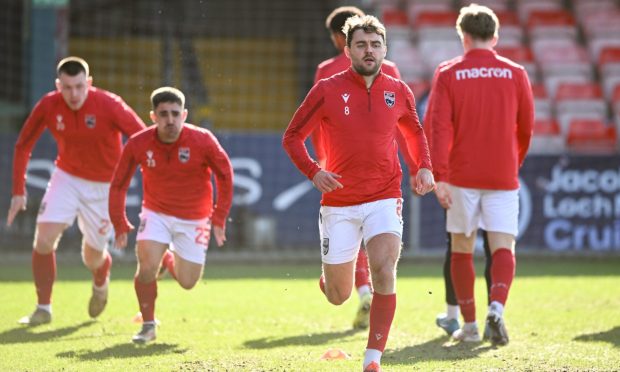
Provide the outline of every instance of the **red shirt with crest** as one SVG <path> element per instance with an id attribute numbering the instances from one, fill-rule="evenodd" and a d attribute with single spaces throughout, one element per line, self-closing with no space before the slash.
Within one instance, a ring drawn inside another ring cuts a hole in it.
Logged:
<path id="1" fill-rule="evenodd" d="M 143 206 L 153 211 L 183 219 L 194 220 L 211 217 L 213 225 L 223 227 L 232 204 L 233 188 L 233 169 L 228 156 L 215 137 L 209 130 L 185 123 L 177 142 L 166 144 L 158 140 L 156 124 L 132 136 L 124 147 L 121 158 L 115 171 L 110 190 L 109 205 L 110 217 L 117 234 L 128 232 L 132 228 L 125 214 L 125 197 L 136 167 L 140 166 L 143 179 Z M 217 192 L 217 206 L 213 207 L 213 187 L 210 179 L 214 173 Z"/>
<path id="2" fill-rule="evenodd" d="M 122 150 L 122 135 L 129 136 L 145 128 L 144 123 L 136 114 L 118 95 L 91 86 L 83 106 L 77 111 L 71 110 L 64 100 L 60 92 L 56 91 L 46 94 L 34 107 L 21 130 L 15 146 L 13 162 L 13 178 L 12 195 L 25 195 L 26 168 L 33 148 L 43 131 L 47 128 L 57 142 L 58 152 L 55 162 L 57 167 L 74 176 L 97 182 L 110 182 L 113 172 Z"/>
<path id="3" fill-rule="evenodd" d="M 326 154 L 326 170 L 342 175 L 339 180 L 345 188 L 323 194 L 322 204 L 329 206 L 349 206 L 389 198 L 398 198 L 402 196 L 401 185 L 402 172 L 397 154 L 396 132 L 400 130 L 405 139 L 409 154 L 418 166 L 432 170 L 427 142 L 416 112 L 413 93 L 405 83 L 386 74 L 380 72 L 369 89 L 361 75 L 350 69 L 319 81 L 310 91 L 290 122 L 283 138 L 283 146 L 298 169 L 311 180 L 321 168 L 309 155 L 303 141 L 320 125 Z"/>

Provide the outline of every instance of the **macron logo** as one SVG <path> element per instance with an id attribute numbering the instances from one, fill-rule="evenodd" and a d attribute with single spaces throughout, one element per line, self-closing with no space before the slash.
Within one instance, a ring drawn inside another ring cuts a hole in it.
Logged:
<path id="1" fill-rule="evenodd" d="M 343 99 L 346 104 L 348 100 L 350 96 L 350 94 L 349 93 L 345 93 L 340 96 L 343 98 Z"/>
<path id="2" fill-rule="evenodd" d="M 475 68 L 456 70 L 456 79 L 459 80 L 467 79 L 486 78 L 503 78 L 512 79 L 512 71 L 507 68 L 493 68 L 482 67 L 478 68 Z"/>

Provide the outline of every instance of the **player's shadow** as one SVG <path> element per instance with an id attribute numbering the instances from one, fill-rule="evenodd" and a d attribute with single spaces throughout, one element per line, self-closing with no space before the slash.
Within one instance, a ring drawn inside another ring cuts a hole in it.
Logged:
<path id="1" fill-rule="evenodd" d="M 576 341 L 593 342 L 606 342 L 610 343 L 616 347 L 620 347 L 620 326 L 617 326 L 607 331 L 589 334 L 585 334 L 577 336 L 573 339 Z"/>
<path id="2" fill-rule="evenodd" d="M 129 358 L 158 355 L 159 356 L 167 354 L 184 354 L 188 349 L 179 348 L 178 344 L 157 343 L 146 345 L 138 345 L 125 343 L 121 343 L 98 351 L 88 350 L 73 350 L 59 353 L 55 355 L 60 358 L 76 358 L 83 361 L 101 360 L 115 358 Z"/>
<path id="3" fill-rule="evenodd" d="M 442 336 L 421 344 L 409 346 L 401 349 L 393 350 L 387 350 L 382 357 L 382 364 L 411 364 L 426 361 L 452 361 L 475 358 L 480 354 L 496 347 L 489 344 L 464 342 L 456 343 L 450 343 L 448 336 Z"/>
<path id="4" fill-rule="evenodd" d="M 325 344 L 333 340 L 340 339 L 350 336 L 358 332 L 358 330 L 351 329 L 346 331 L 318 333 L 308 333 L 300 335 L 280 338 L 272 338 L 266 337 L 244 342 L 244 347 L 254 349 L 264 349 L 300 345 L 318 345 Z"/>
<path id="5" fill-rule="evenodd" d="M 82 328 L 89 326 L 96 322 L 95 320 L 89 320 L 82 323 L 72 326 L 54 329 L 48 331 L 34 332 L 34 331 L 41 326 L 35 326 L 31 327 L 27 326 L 20 326 L 0 333 L 0 344 L 28 343 L 35 342 L 45 342 L 70 335 Z"/>

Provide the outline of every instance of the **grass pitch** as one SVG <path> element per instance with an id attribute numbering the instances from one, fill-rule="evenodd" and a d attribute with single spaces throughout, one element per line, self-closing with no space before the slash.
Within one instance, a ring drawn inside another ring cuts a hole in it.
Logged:
<path id="1" fill-rule="evenodd" d="M 33 311 L 35 300 L 29 262 L 0 266 L 0 371 L 7 371 L 307 371 L 360 371 L 368 332 L 351 330 L 350 325 L 357 306 L 356 296 L 339 308 L 328 304 L 319 291 L 317 281 L 320 265 L 239 265 L 208 263 L 203 281 L 190 291 L 185 291 L 168 278 L 160 282 L 156 316 L 161 321 L 156 342 L 142 347 L 131 344 L 130 339 L 140 326 L 131 321 L 138 309 L 133 288 L 133 264 L 115 264 L 108 307 L 98 320 L 89 320 L 87 313 L 87 302 L 90 295 L 90 274 L 81 265 L 59 262 L 53 301 L 54 320 L 51 324 L 30 328 L 19 326 L 16 319 Z M 620 370 L 620 257 L 600 259 L 518 259 L 516 276 L 507 306 L 506 319 L 511 341 L 507 347 L 495 348 L 488 343 L 455 345 L 434 323 L 435 314 L 445 309 L 440 261 L 400 262 L 397 312 L 382 364 L 385 371 L 461 371 Z M 484 280 L 479 275 L 476 290 L 478 320 L 482 324 L 486 311 Z M 324 361 L 319 359 L 328 348 L 340 348 L 352 357 L 348 360 Z"/>

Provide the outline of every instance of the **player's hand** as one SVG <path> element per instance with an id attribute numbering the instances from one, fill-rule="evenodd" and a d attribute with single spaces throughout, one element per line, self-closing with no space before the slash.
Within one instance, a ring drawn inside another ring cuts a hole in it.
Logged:
<path id="1" fill-rule="evenodd" d="M 333 191 L 337 189 L 342 189 L 343 186 L 337 179 L 341 178 L 341 176 L 335 173 L 330 172 L 321 170 L 313 177 L 312 183 L 322 193 L 327 193 Z"/>
<path id="2" fill-rule="evenodd" d="M 26 210 L 27 200 L 25 195 L 16 195 L 12 197 L 10 207 L 8 213 L 6 226 L 11 226 L 18 212 L 21 211 Z"/>
<path id="3" fill-rule="evenodd" d="M 415 193 L 419 195 L 424 195 L 429 192 L 434 190 L 436 185 L 434 179 L 432 172 L 426 168 L 422 168 L 418 170 L 415 181 Z"/>
<path id="4" fill-rule="evenodd" d="M 217 226 L 213 226 L 213 233 L 217 246 L 220 247 L 226 242 L 225 228 L 223 227 Z"/>
<path id="5" fill-rule="evenodd" d="M 452 203 L 450 188 L 448 183 L 439 181 L 441 182 L 437 182 L 437 186 L 435 192 L 437 198 L 439 203 L 444 209 L 448 209 L 451 207 Z"/>
<path id="6" fill-rule="evenodd" d="M 128 235 L 127 233 L 121 233 L 116 235 L 114 244 L 115 248 L 123 250 L 127 245 Z"/>

